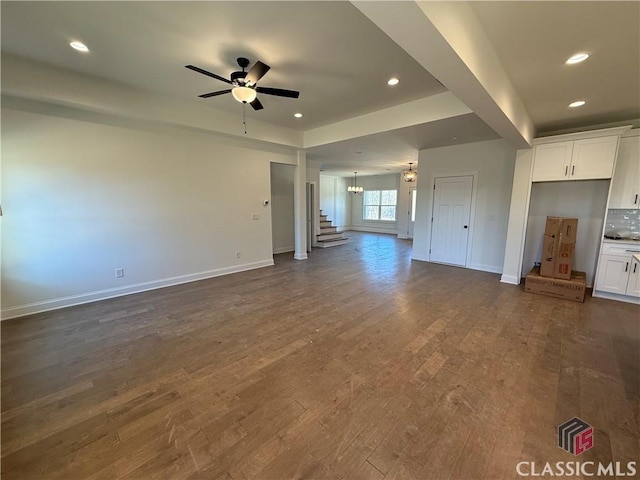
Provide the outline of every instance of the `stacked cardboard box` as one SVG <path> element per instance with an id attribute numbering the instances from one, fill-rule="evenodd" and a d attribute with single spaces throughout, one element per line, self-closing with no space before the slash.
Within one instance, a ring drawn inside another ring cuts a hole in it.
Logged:
<path id="1" fill-rule="evenodd" d="M 586 276 L 584 272 L 573 271 L 569 280 L 544 277 L 540 276 L 540 267 L 535 266 L 526 277 L 525 286 L 525 291 L 532 293 L 581 302 L 584 301 L 586 286 Z"/>
<path id="2" fill-rule="evenodd" d="M 540 267 L 535 266 L 526 277 L 525 286 L 525 291 L 549 296 L 583 302 L 586 289 L 586 276 L 584 272 L 573 271 L 572 266 L 575 249 L 578 219 L 574 218 L 552 217 L 547 217 L 546 225 L 543 243 L 543 249 Z"/>
<path id="3" fill-rule="evenodd" d="M 545 232 L 544 237 L 540 273 L 541 276 L 569 280 L 571 277 L 572 265 L 575 248 L 578 218 L 547 217 Z"/>

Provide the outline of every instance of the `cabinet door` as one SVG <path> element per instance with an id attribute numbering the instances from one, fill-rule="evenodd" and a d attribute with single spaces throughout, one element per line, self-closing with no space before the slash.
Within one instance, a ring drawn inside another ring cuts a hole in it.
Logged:
<path id="1" fill-rule="evenodd" d="M 636 297 L 640 297 L 640 262 L 634 258 L 630 265 L 630 269 L 626 292 L 627 295 Z"/>
<path id="2" fill-rule="evenodd" d="M 598 275 L 596 281 L 596 290 L 613 293 L 622 294 L 626 294 L 629 274 L 629 270 L 632 257 L 626 256 L 601 255 L 600 262 L 598 269 Z"/>
<path id="3" fill-rule="evenodd" d="M 612 181 L 609 208 L 634 209 L 640 208 L 640 136 L 621 138 L 615 169 Z"/>
<path id="4" fill-rule="evenodd" d="M 589 139 L 577 140 L 574 143 L 569 174 L 572 180 L 595 179 L 604 179 L 612 177 L 619 136 L 609 136 Z"/>
<path id="5" fill-rule="evenodd" d="M 565 142 L 560 142 L 536 145 L 534 148 L 533 161 L 534 162 L 532 180 L 533 182 L 552 181 L 560 181 L 569 179 L 569 170 L 573 148 L 574 141 L 569 141 Z"/>

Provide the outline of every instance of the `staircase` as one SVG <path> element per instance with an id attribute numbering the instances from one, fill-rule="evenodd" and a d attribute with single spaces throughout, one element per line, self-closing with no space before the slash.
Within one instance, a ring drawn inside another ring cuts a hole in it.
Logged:
<path id="1" fill-rule="evenodd" d="M 336 227 L 332 226 L 332 221 L 328 220 L 326 214 L 325 216 L 320 209 L 320 229 L 321 233 L 317 236 L 317 246 L 321 248 L 326 248 L 345 244 L 350 240 L 344 236 L 343 233 L 338 233 Z"/>

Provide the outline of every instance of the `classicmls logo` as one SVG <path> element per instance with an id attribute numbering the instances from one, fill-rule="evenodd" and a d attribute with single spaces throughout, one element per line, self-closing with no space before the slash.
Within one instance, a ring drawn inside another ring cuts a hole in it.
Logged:
<path id="1" fill-rule="evenodd" d="M 576 417 L 558 426 L 558 446 L 564 450 L 576 456 L 577 456 L 593 447 L 593 427 Z"/>
<path id="2" fill-rule="evenodd" d="M 612 477 L 637 476 L 637 461 L 630 461 L 625 463 L 618 461 L 613 461 L 606 463 L 591 461 L 576 461 L 567 461 L 547 462 L 540 464 L 534 461 L 521 461 L 516 466 L 516 472 L 518 476 L 525 477 Z M 594 447 L 593 427 L 575 416 L 570 420 L 558 426 L 558 446 L 572 455 L 577 456 Z"/>

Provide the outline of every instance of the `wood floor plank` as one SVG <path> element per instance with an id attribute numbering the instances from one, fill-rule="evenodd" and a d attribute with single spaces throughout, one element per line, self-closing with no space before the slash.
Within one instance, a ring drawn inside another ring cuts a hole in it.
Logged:
<path id="1" fill-rule="evenodd" d="M 2 479 L 240 479 L 423 479 L 516 478 L 515 465 L 521 461 L 549 462 L 576 459 L 557 447 L 557 424 L 576 415 L 595 427 L 595 446 L 579 458 L 592 461 L 637 461 L 640 456 L 640 307 L 589 297 L 582 304 L 526 293 L 521 286 L 501 284 L 495 274 L 411 260 L 411 242 L 388 235 L 352 232 L 350 243 L 336 248 L 314 250 L 306 262 L 294 261 L 289 254 L 276 255 L 274 266 L 1 322 Z"/>

